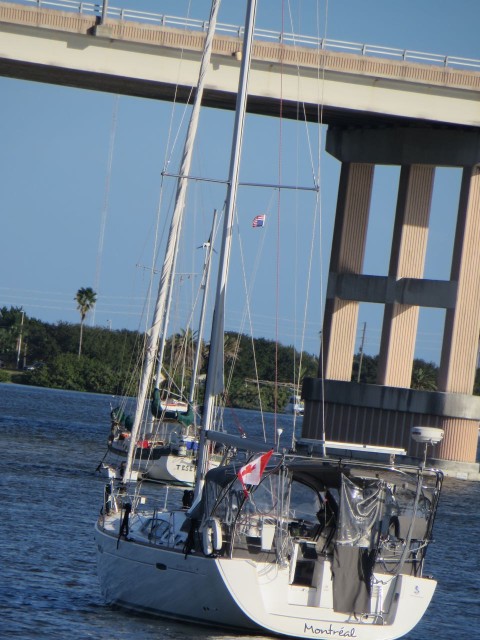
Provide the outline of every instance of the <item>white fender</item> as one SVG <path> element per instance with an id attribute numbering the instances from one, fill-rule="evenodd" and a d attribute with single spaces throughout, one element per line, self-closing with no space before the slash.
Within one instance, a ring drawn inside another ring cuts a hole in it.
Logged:
<path id="1" fill-rule="evenodd" d="M 207 526 L 203 529 L 202 538 L 203 551 L 206 556 L 212 555 L 214 551 L 220 551 L 223 544 L 223 539 L 221 523 L 217 518 L 211 518 L 208 522 Z"/>
<path id="2" fill-rule="evenodd" d="M 212 538 L 213 548 L 216 551 L 220 551 L 222 547 L 223 543 L 222 527 L 220 521 L 216 518 L 212 518 L 211 521 Z"/>
<path id="3" fill-rule="evenodd" d="M 202 541 L 203 551 L 206 556 L 212 555 L 213 551 L 213 546 L 212 537 L 213 539 L 212 530 L 212 526 L 206 526 L 203 530 L 202 537 Z"/>

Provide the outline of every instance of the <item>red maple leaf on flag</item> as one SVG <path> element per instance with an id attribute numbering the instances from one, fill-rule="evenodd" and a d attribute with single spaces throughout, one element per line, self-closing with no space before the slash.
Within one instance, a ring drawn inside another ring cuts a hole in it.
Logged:
<path id="1" fill-rule="evenodd" d="M 270 458 L 273 453 L 273 449 L 268 452 L 259 456 L 245 465 L 238 471 L 237 476 L 241 483 L 246 497 L 250 495 L 245 485 L 257 485 L 259 484 L 265 468 Z"/>

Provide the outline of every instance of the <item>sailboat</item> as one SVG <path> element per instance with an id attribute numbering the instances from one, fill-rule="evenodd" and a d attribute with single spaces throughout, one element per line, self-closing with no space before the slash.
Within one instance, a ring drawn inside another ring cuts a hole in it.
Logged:
<path id="1" fill-rule="evenodd" d="M 201 284 L 203 295 L 196 349 L 188 399 L 172 392 L 172 381 L 164 375 L 164 356 L 173 290 L 173 285 L 186 199 L 188 180 L 207 70 L 210 61 L 216 18 L 211 16 L 200 67 L 198 83 L 183 152 L 174 207 L 160 279 L 152 324 L 148 332 L 148 339 L 137 401 L 137 410 L 134 418 L 126 414 L 122 406 L 112 408 L 110 413 L 111 421 L 107 453 L 100 465 L 112 476 L 123 475 L 124 468 L 128 465 L 130 474 L 150 480 L 184 486 L 194 486 L 199 436 L 194 401 L 204 324 L 217 212 L 214 212 L 210 239 L 202 245 L 206 249 Z M 208 463 L 210 467 L 217 466 L 223 457 L 213 452 Z M 150 411 L 144 411 L 149 403 Z M 105 463 L 108 454 L 110 459 Z"/>
<path id="2" fill-rule="evenodd" d="M 202 340 L 209 283 L 213 238 L 216 227 L 217 212 L 214 211 L 211 234 L 209 240 L 203 243 L 205 254 L 201 284 L 202 296 L 201 310 L 188 397 L 174 396 L 167 380 L 166 389 L 161 390 L 159 386 L 154 386 L 150 407 L 151 417 L 145 421 L 146 427 L 141 437 L 137 439 L 134 462 L 135 469 L 143 479 L 157 482 L 189 487 L 194 486 L 196 471 L 196 461 L 199 441 L 198 416 L 196 409 L 195 396 L 202 345 Z M 111 408 L 111 428 L 108 441 L 108 462 L 104 464 L 107 471 L 113 469 L 114 476 L 121 472 L 128 454 L 133 419 L 119 407 Z M 210 467 L 216 466 L 220 462 L 223 456 L 213 453 L 210 458 Z M 162 379 L 160 359 L 155 378 Z"/>
<path id="3" fill-rule="evenodd" d="M 223 373 L 223 314 L 243 130 L 256 0 L 248 0 L 236 113 L 214 315 L 193 502 L 167 508 L 129 484 L 133 458 L 129 456 L 121 484 L 111 481 L 105 488 L 103 505 L 95 527 L 98 573 L 102 592 L 107 602 L 137 612 L 239 632 L 324 640 L 338 637 L 365 640 L 393 640 L 403 636 L 418 623 L 429 606 L 437 582 L 423 573 L 426 552 L 430 543 L 443 477 L 441 472 L 426 467 L 427 446 L 443 437 L 439 430 L 416 428 L 411 436 L 425 444 L 425 459 L 417 466 L 397 463 L 393 456 L 383 463 L 330 454 L 327 441 L 320 441 L 305 451 L 278 451 L 258 442 L 218 431 L 214 428 L 215 398 L 221 388 Z M 235 460 L 207 471 L 208 455 L 215 444 L 246 451 L 247 462 Z"/>

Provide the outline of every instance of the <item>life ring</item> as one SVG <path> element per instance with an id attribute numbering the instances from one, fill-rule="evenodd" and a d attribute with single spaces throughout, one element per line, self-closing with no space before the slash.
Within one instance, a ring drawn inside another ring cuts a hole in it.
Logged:
<path id="1" fill-rule="evenodd" d="M 203 551 L 206 556 L 211 556 L 213 553 L 221 550 L 223 543 L 222 527 L 220 521 L 216 518 L 211 518 L 203 530 L 202 539 L 203 547 Z"/>

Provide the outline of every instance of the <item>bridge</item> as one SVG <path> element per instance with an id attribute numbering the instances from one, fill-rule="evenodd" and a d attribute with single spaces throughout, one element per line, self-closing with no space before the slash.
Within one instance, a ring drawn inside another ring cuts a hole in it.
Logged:
<path id="1" fill-rule="evenodd" d="M 303 104 L 307 119 L 318 122 L 318 105 L 322 103 L 322 121 L 327 125 L 429 123 L 452 127 L 478 127 L 480 123 L 480 61 L 359 44 L 318 39 L 257 29 L 249 91 L 248 111 L 255 113 L 278 116 L 281 81 L 283 117 L 298 118 L 298 101 Z M 14 2 L 0 2 L 0 74 L 11 77 L 162 100 L 187 100 L 197 80 L 198 66 L 205 36 L 205 23 L 189 19 L 109 8 L 104 17 L 98 4 L 68 0 L 28 0 L 22 4 Z M 234 109 L 239 67 L 242 31 L 229 25 L 218 25 L 204 102 L 209 107 Z"/>
<path id="2" fill-rule="evenodd" d="M 477 256 L 480 227 L 480 61 L 341 42 L 311 39 L 291 34 L 256 31 L 247 110 L 254 113 L 278 117 L 282 95 L 282 117 L 297 118 L 300 103 L 306 119 L 328 125 L 326 150 L 341 162 L 341 170 L 322 337 L 322 368 L 317 379 L 304 380 L 305 411 L 302 436 L 307 439 L 345 440 L 407 449 L 412 457 L 422 454 L 409 439 L 410 427 L 419 424 L 443 428 L 445 437 L 432 454 L 449 472 L 460 477 L 479 477 L 476 459 L 480 413 L 480 398 L 472 395 L 475 375 L 480 324 L 480 261 Z M 22 3 L 0 2 L 0 75 L 4 76 L 162 100 L 188 100 L 195 85 L 205 36 L 204 23 L 131 11 L 120 12 L 84 2 L 26 0 Z M 456 219 L 457 223 L 449 281 L 423 279 L 435 167 L 461 167 L 463 177 Z M 389 271 L 383 277 L 362 273 L 375 165 L 386 164 L 401 167 Z M 203 103 L 213 108 L 234 109 L 241 53 L 242 30 L 218 25 Z M 439 307 L 446 313 L 437 392 L 410 390 L 419 307 Z M 360 301 L 384 304 L 384 312 L 377 385 L 364 385 L 350 382 Z"/>

